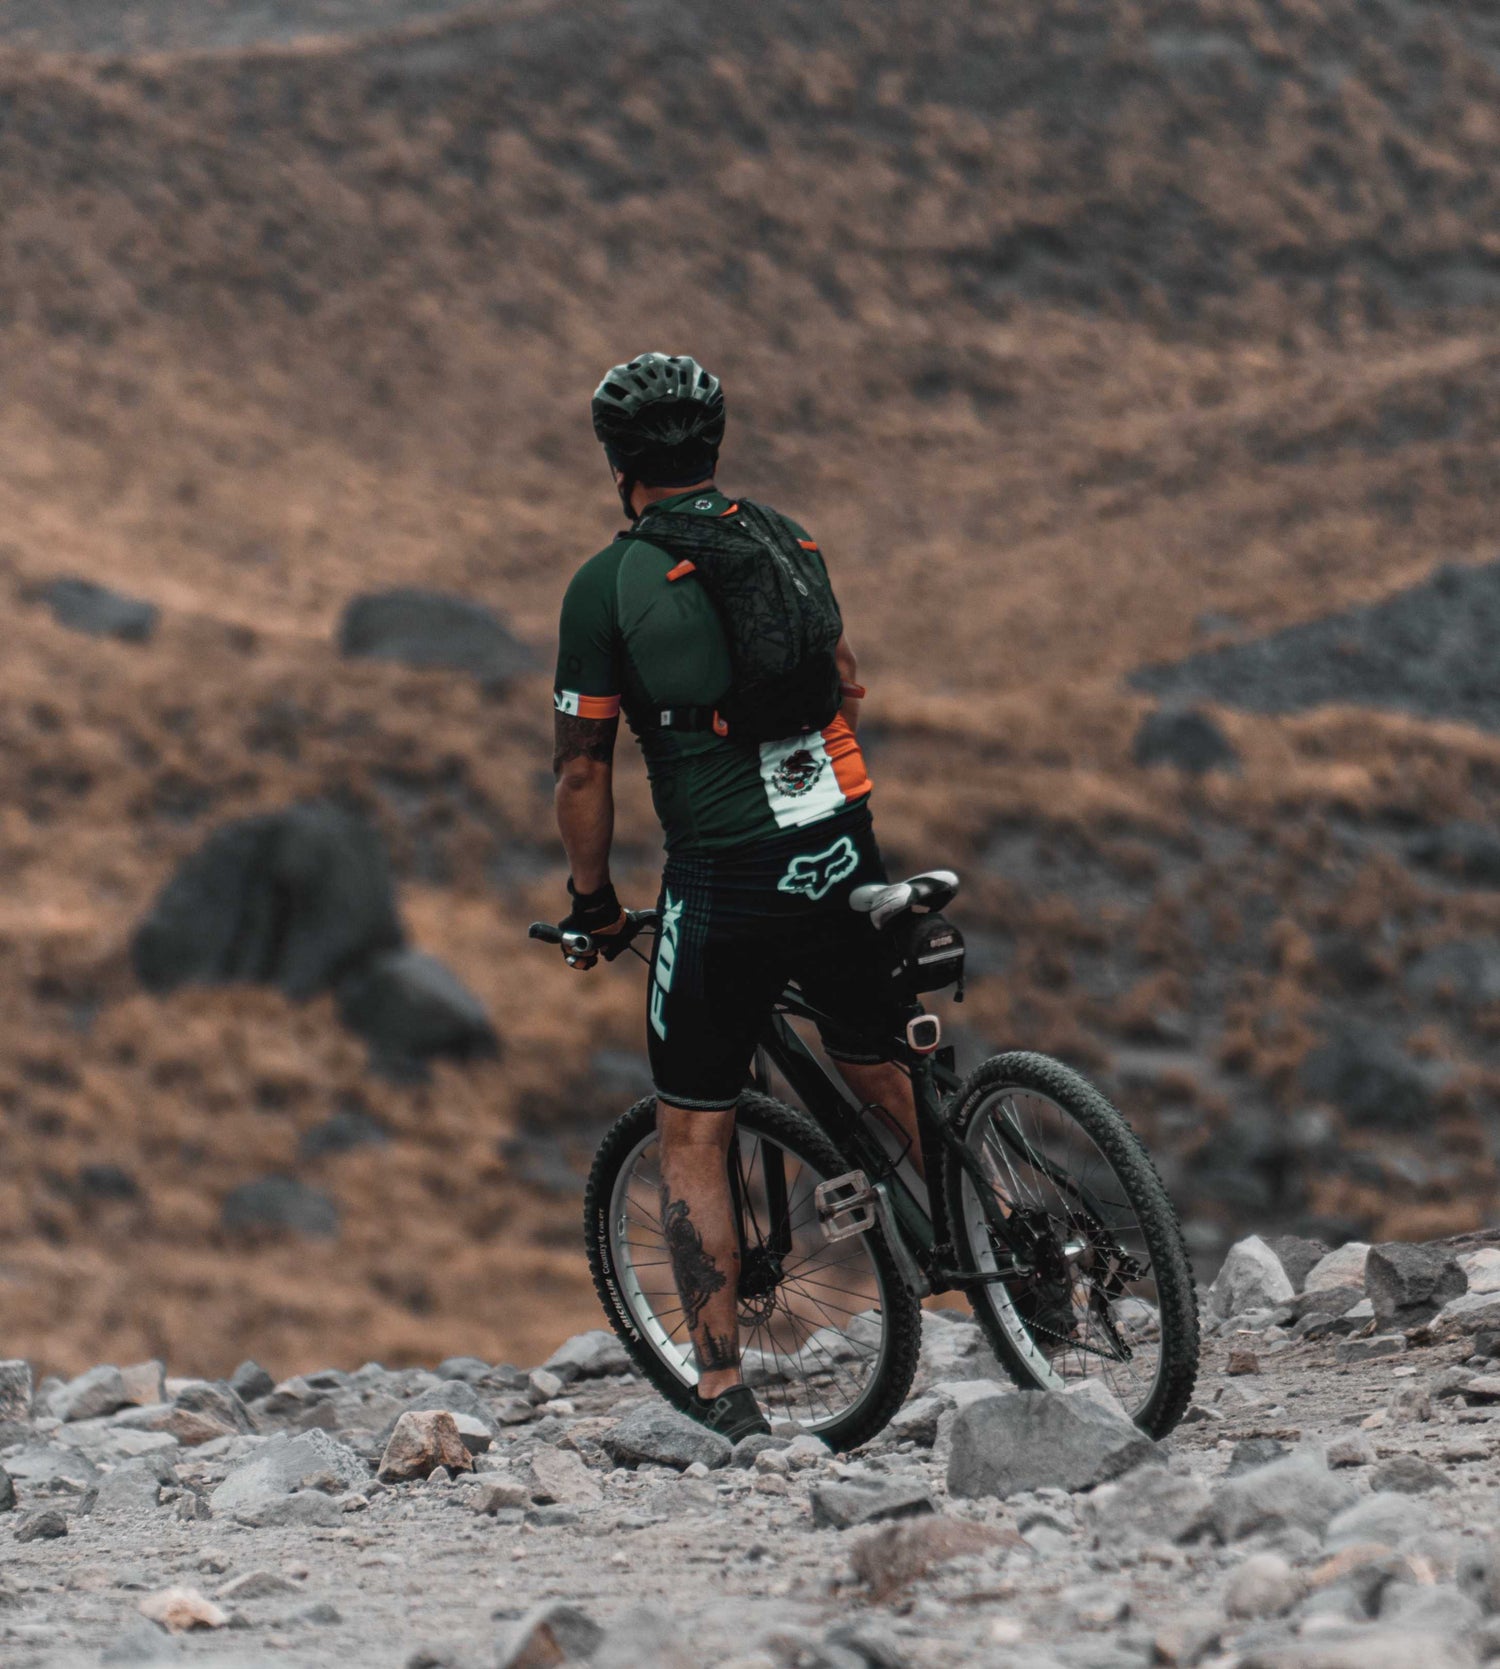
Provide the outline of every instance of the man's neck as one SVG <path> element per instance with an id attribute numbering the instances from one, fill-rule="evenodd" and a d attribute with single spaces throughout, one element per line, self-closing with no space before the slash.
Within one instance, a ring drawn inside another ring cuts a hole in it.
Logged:
<path id="1" fill-rule="evenodd" d="M 650 505 L 690 493 L 715 490 L 715 480 L 711 477 L 698 483 L 685 486 L 663 487 L 637 484 L 632 493 L 631 506 L 637 516 L 642 515 Z"/>

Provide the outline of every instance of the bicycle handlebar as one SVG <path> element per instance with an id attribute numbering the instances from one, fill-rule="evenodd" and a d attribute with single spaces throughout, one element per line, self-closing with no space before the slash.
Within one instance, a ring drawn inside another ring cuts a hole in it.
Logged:
<path id="1" fill-rule="evenodd" d="M 612 960 L 626 949 L 639 933 L 657 928 L 660 924 L 661 914 L 657 908 L 625 912 L 626 926 L 619 934 L 602 935 L 596 940 L 588 934 L 579 932 L 566 932 L 556 924 L 545 922 L 533 922 L 528 929 L 528 938 L 561 947 L 568 957 L 596 955 Z"/>

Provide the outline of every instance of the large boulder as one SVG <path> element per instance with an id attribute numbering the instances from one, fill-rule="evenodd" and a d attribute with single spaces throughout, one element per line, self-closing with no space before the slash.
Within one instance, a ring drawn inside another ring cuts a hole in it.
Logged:
<path id="1" fill-rule="evenodd" d="M 248 982 L 274 985 L 296 1000 L 314 996 L 382 952 L 399 949 L 404 942 L 385 854 L 378 832 L 360 817 L 326 803 L 311 803 L 231 822 L 217 829 L 168 882 L 132 939 L 132 960 L 143 986 L 159 994 L 190 983 Z"/>
<path id="2" fill-rule="evenodd" d="M 90 635 L 111 637 L 124 642 L 145 643 L 153 636 L 160 612 L 154 603 L 121 594 L 95 582 L 75 577 L 61 577 L 50 582 L 33 595 L 49 607 L 57 623 L 67 629 Z"/>
<path id="3" fill-rule="evenodd" d="M 1311 1294 L 1333 1292 L 1347 1288 L 1357 1288 L 1363 1291 L 1367 1258 L 1370 1249 L 1368 1243 L 1352 1241 L 1329 1252 L 1308 1271 L 1303 1283 L 1304 1293 Z"/>
<path id="4" fill-rule="evenodd" d="M 981 1398 L 960 1409 L 954 1418 L 948 1477 L 949 1494 L 956 1497 L 1009 1496 L 1046 1487 L 1074 1491 L 1097 1487 L 1140 1465 L 1155 1453 L 1154 1442 L 1118 1411 L 1080 1390 L 1062 1394 L 1029 1391 Z"/>
<path id="5" fill-rule="evenodd" d="M 1467 1276 L 1454 1257 L 1439 1247 L 1396 1242 L 1371 1247 L 1365 1265 L 1365 1285 L 1380 1331 L 1415 1326 L 1434 1317 L 1447 1303 L 1467 1292 Z"/>
<path id="6" fill-rule="evenodd" d="M 1296 1293 L 1301 1294 L 1305 1289 L 1308 1275 L 1328 1253 L 1329 1247 L 1323 1242 L 1294 1235 L 1281 1235 L 1268 1238 L 1266 1242 L 1281 1264 Z"/>
<path id="7" fill-rule="evenodd" d="M 465 598 L 419 588 L 400 588 L 356 597 L 346 607 L 338 629 L 338 645 L 343 656 L 390 661 L 417 668 L 444 668 L 471 673 L 486 684 L 500 687 L 536 667 L 537 661 L 531 650 L 514 637 L 491 609 Z"/>
<path id="8" fill-rule="evenodd" d="M 1212 1313 L 1222 1318 L 1273 1308 L 1295 1297 L 1293 1284 L 1280 1260 L 1270 1246 L 1258 1236 L 1251 1236 L 1232 1246 L 1210 1290 L 1209 1301 Z"/>
<path id="9" fill-rule="evenodd" d="M 439 1055 L 462 1059 L 492 1058 L 499 1052 L 498 1037 L 482 1004 L 440 961 L 410 948 L 382 952 L 346 978 L 337 989 L 342 1020 L 368 1042 L 377 1063 L 397 1069 Z"/>
<path id="10" fill-rule="evenodd" d="M 1338 1030 L 1309 1054 L 1302 1066 L 1302 1086 L 1309 1096 L 1339 1108 L 1353 1126 L 1413 1132 L 1430 1129 L 1434 1115 L 1434 1074 L 1411 1059 L 1386 1032 L 1363 1023 L 1349 1023 Z"/>

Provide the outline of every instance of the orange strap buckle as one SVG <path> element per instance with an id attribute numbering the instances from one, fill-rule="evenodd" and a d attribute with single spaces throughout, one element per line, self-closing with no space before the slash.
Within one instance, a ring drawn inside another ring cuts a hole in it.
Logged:
<path id="1" fill-rule="evenodd" d="M 690 559 L 683 559 L 667 572 L 666 578 L 671 583 L 696 572 L 696 566 Z"/>

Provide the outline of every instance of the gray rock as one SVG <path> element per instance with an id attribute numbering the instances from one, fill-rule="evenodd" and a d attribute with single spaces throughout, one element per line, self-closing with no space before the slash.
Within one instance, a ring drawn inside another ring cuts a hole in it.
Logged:
<path id="1" fill-rule="evenodd" d="M 0 1467 L 0 1512 L 9 1512 L 15 1509 L 17 1500 L 14 1484 L 10 1474 L 4 1467 Z"/>
<path id="2" fill-rule="evenodd" d="M 574 1380 L 613 1376 L 631 1371 L 630 1360 L 623 1346 L 613 1332 L 596 1329 L 570 1338 L 549 1357 L 543 1366 L 568 1384 Z"/>
<path id="3" fill-rule="evenodd" d="M 1152 1465 L 1140 1467 L 1114 1483 L 1104 1484 L 1084 1500 L 1083 1511 L 1102 1547 L 1115 1547 L 1130 1542 L 1174 1542 L 1190 1534 L 1204 1519 L 1211 1499 L 1207 1486 L 1193 1475 L 1172 1472 L 1161 1466 Z"/>
<path id="4" fill-rule="evenodd" d="M 1279 1259 L 1268 1244 L 1257 1236 L 1251 1236 L 1232 1246 L 1210 1290 L 1209 1307 L 1214 1315 L 1225 1318 L 1259 1310 L 1273 1309 L 1295 1297 L 1293 1285 Z"/>
<path id="5" fill-rule="evenodd" d="M 1302 1582 L 1285 1559 L 1274 1553 L 1264 1552 L 1251 1555 L 1232 1574 L 1224 1594 L 1224 1610 L 1230 1618 L 1253 1620 L 1279 1616 L 1289 1610 L 1302 1595 Z"/>
<path id="6" fill-rule="evenodd" d="M 340 984 L 337 993 L 343 1022 L 366 1040 L 377 1063 L 398 1070 L 438 1055 L 464 1060 L 492 1058 L 499 1054 L 499 1040 L 484 1006 L 446 966 L 430 955 L 411 949 L 390 950 L 372 958 Z"/>
<path id="7" fill-rule="evenodd" d="M 1304 1291 L 1310 1293 L 1348 1287 L 1357 1287 L 1363 1294 L 1365 1264 L 1369 1250 L 1368 1243 L 1354 1241 L 1334 1249 L 1312 1267 L 1304 1281 Z"/>
<path id="8" fill-rule="evenodd" d="M 663 1612 L 651 1606 L 640 1605 L 627 1609 L 608 1626 L 601 1641 L 588 1660 L 593 1669 L 691 1669 L 697 1669 L 702 1655 L 690 1649 L 674 1622 Z"/>
<path id="9" fill-rule="evenodd" d="M 1232 1542 L 1258 1532 L 1297 1528 L 1320 1536 L 1334 1516 L 1350 1506 L 1360 1496 L 1357 1486 L 1344 1475 L 1330 1472 L 1319 1455 L 1295 1455 L 1222 1482 L 1212 1493 L 1208 1517 L 1221 1542 Z"/>
<path id="10" fill-rule="evenodd" d="M 815 1486 L 811 1492 L 812 1521 L 815 1528 L 847 1529 L 884 1521 L 913 1517 L 935 1512 L 934 1501 L 923 1484 L 872 1478 L 854 1479 Z"/>
<path id="11" fill-rule="evenodd" d="M 101 1653 L 100 1661 L 103 1666 L 123 1665 L 156 1666 L 179 1659 L 184 1655 L 180 1643 L 158 1625 L 140 1615 L 127 1620 L 116 1639 Z"/>
<path id="12" fill-rule="evenodd" d="M 1434 1527 L 1435 1519 L 1432 1510 L 1426 1503 L 1407 1494 L 1384 1492 L 1365 1496 L 1337 1513 L 1326 1526 L 1324 1541 L 1331 1551 L 1363 1542 L 1382 1543 L 1394 1548 L 1408 1538 Z"/>
<path id="13" fill-rule="evenodd" d="M 1409 848 L 1410 855 L 1415 862 L 1435 868 L 1457 879 L 1484 886 L 1500 886 L 1500 835 L 1487 825 L 1459 822 L 1414 838 Z"/>
<path id="14" fill-rule="evenodd" d="M 1435 1490 L 1449 1490 L 1455 1487 L 1454 1481 L 1443 1469 L 1416 1455 L 1406 1454 L 1393 1457 L 1376 1465 L 1369 1476 L 1373 1490 L 1410 1495 L 1420 1494 Z"/>
<path id="15" fill-rule="evenodd" d="M 254 1569 L 229 1580 L 219 1588 L 214 1596 L 216 1600 L 231 1602 L 259 1599 L 300 1592 L 298 1585 L 279 1573 L 268 1569 Z"/>
<path id="16" fill-rule="evenodd" d="M 68 1535 L 68 1521 L 61 1511 L 54 1509 L 40 1509 L 25 1514 L 17 1526 L 14 1539 L 21 1543 L 62 1538 Z"/>
<path id="17" fill-rule="evenodd" d="M 470 673 L 488 685 L 502 686 L 538 665 L 531 649 L 515 638 L 491 608 L 461 596 L 417 588 L 398 588 L 356 597 L 347 604 L 338 628 L 338 647 L 343 656 L 389 661 L 416 668 L 443 668 Z"/>
<path id="18" fill-rule="evenodd" d="M 159 613 L 157 606 L 151 602 L 126 596 L 98 583 L 78 577 L 60 577 L 47 584 L 40 592 L 40 599 L 48 605 L 57 623 L 67 629 L 89 635 L 111 637 L 123 642 L 146 643 L 154 633 Z"/>
<path id="19" fill-rule="evenodd" d="M 134 1460 L 122 1464 L 102 1478 L 95 1493 L 90 1515 L 99 1520 L 120 1520 L 141 1517 L 155 1511 L 159 1504 L 162 1484 L 157 1467 L 144 1460 Z"/>
<path id="20" fill-rule="evenodd" d="M 228 1234 L 255 1239 L 295 1234 L 316 1238 L 334 1238 L 339 1232 L 339 1208 L 327 1194 L 293 1177 L 268 1176 L 237 1186 L 224 1197 L 220 1215 L 222 1226 Z"/>
<path id="21" fill-rule="evenodd" d="M 248 1460 L 230 1472 L 211 1497 L 215 1512 L 235 1512 L 309 1488 L 335 1493 L 369 1484 L 371 1472 L 355 1451 L 316 1429 L 298 1435 L 273 1437 Z"/>
<path id="22" fill-rule="evenodd" d="M 1433 1636 L 1464 1636 L 1482 1621 L 1482 1613 L 1475 1601 L 1451 1583 L 1433 1584 L 1393 1584 L 1382 1593 L 1380 1620 L 1413 1633 L 1426 1633 Z"/>
<path id="23" fill-rule="evenodd" d="M 32 1417 L 34 1386 L 31 1366 L 27 1361 L 16 1359 L 0 1361 L 0 1426 L 27 1423 Z"/>
<path id="24" fill-rule="evenodd" d="M 248 1403 L 269 1395 L 275 1389 L 275 1382 L 267 1370 L 253 1360 L 247 1359 L 238 1366 L 227 1382 L 242 1402 Z"/>
<path id="25" fill-rule="evenodd" d="M 107 1415 L 131 1404 L 132 1399 L 120 1370 L 112 1366 L 98 1366 L 69 1381 L 50 1397 L 50 1409 L 55 1417 L 65 1422 L 85 1420 Z"/>
<path id="26" fill-rule="evenodd" d="M 1405 1339 L 1400 1335 L 1384 1335 L 1368 1338 L 1341 1339 L 1334 1347 L 1335 1360 L 1341 1364 L 1383 1359 L 1403 1354 L 1407 1348 Z"/>
<path id="27" fill-rule="evenodd" d="M 90 1459 L 77 1450 L 34 1445 L 6 1458 L 5 1466 L 9 1474 L 17 1481 L 32 1488 L 65 1488 L 81 1494 L 99 1482 L 100 1472 Z"/>
<path id="28" fill-rule="evenodd" d="M 555 1601 L 536 1606 L 503 1634 L 497 1652 L 495 1669 L 540 1669 L 544 1666 L 586 1660 L 592 1656 L 603 1638 L 603 1630 L 578 1607 Z"/>
<path id="29" fill-rule="evenodd" d="M 668 1465 L 682 1471 L 695 1462 L 701 1462 L 712 1470 L 727 1465 L 733 1449 L 726 1438 L 699 1425 L 676 1410 L 662 1404 L 645 1404 L 631 1411 L 600 1438 L 604 1449 L 617 1464 L 629 1467 L 645 1462 Z"/>
<path id="30" fill-rule="evenodd" d="M 1468 1278 L 1452 1255 L 1432 1246 L 1391 1243 L 1372 1246 L 1366 1263 L 1365 1278 L 1366 1291 L 1373 1304 L 1377 1326 L 1382 1330 L 1415 1326 L 1434 1317 L 1444 1305 L 1467 1292 Z"/>
<path id="31" fill-rule="evenodd" d="M 1225 1477 L 1234 1478 L 1272 1463 L 1286 1456 L 1289 1451 L 1282 1442 L 1269 1437 L 1243 1439 L 1237 1443 L 1231 1453 Z"/>
<path id="32" fill-rule="evenodd" d="M 326 1119 L 304 1131 L 298 1142 L 299 1156 L 304 1159 L 317 1159 L 348 1152 L 362 1146 L 386 1144 L 389 1139 L 386 1129 L 375 1117 L 357 1107 L 343 1107 Z"/>
<path id="33" fill-rule="evenodd" d="M 254 1500 L 231 1510 L 237 1522 L 256 1528 L 317 1526 L 326 1527 L 339 1526 L 343 1521 L 343 1513 L 339 1501 L 317 1489 L 309 1489 Z"/>
<path id="34" fill-rule="evenodd" d="M 490 1365 L 475 1357 L 463 1356 L 449 1358 L 438 1364 L 435 1370 L 437 1377 L 445 1381 L 458 1380 L 473 1385 L 488 1378 L 492 1371 Z"/>
<path id="35" fill-rule="evenodd" d="M 910 1440 L 924 1447 L 930 1447 L 936 1442 L 941 1417 L 952 1404 L 943 1396 L 927 1394 L 911 1400 L 893 1417 L 887 1428 L 887 1436 L 896 1441 Z"/>
<path id="36" fill-rule="evenodd" d="M 1219 725 L 1206 714 L 1195 708 L 1166 707 L 1146 715 L 1138 728 L 1133 744 L 1133 759 L 1142 767 L 1168 765 L 1196 776 L 1212 771 L 1238 769 L 1239 756 Z"/>
<path id="37" fill-rule="evenodd" d="M 1329 1248 L 1323 1242 L 1292 1235 L 1270 1236 L 1266 1242 L 1281 1264 L 1297 1294 L 1303 1293 L 1308 1274 L 1327 1255 Z"/>
<path id="38" fill-rule="evenodd" d="M 1130 1422 L 1081 1394 L 1018 1393 L 981 1399 L 960 1410 L 954 1418 L 948 1476 L 949 1493 L 957 1497 L 996 1496 L 1004 1497 L 1049 1486 L 1076 1492 L 1109 1481 L 1150 1459 L 1156 1448 L 1150 1439 Z"/>

